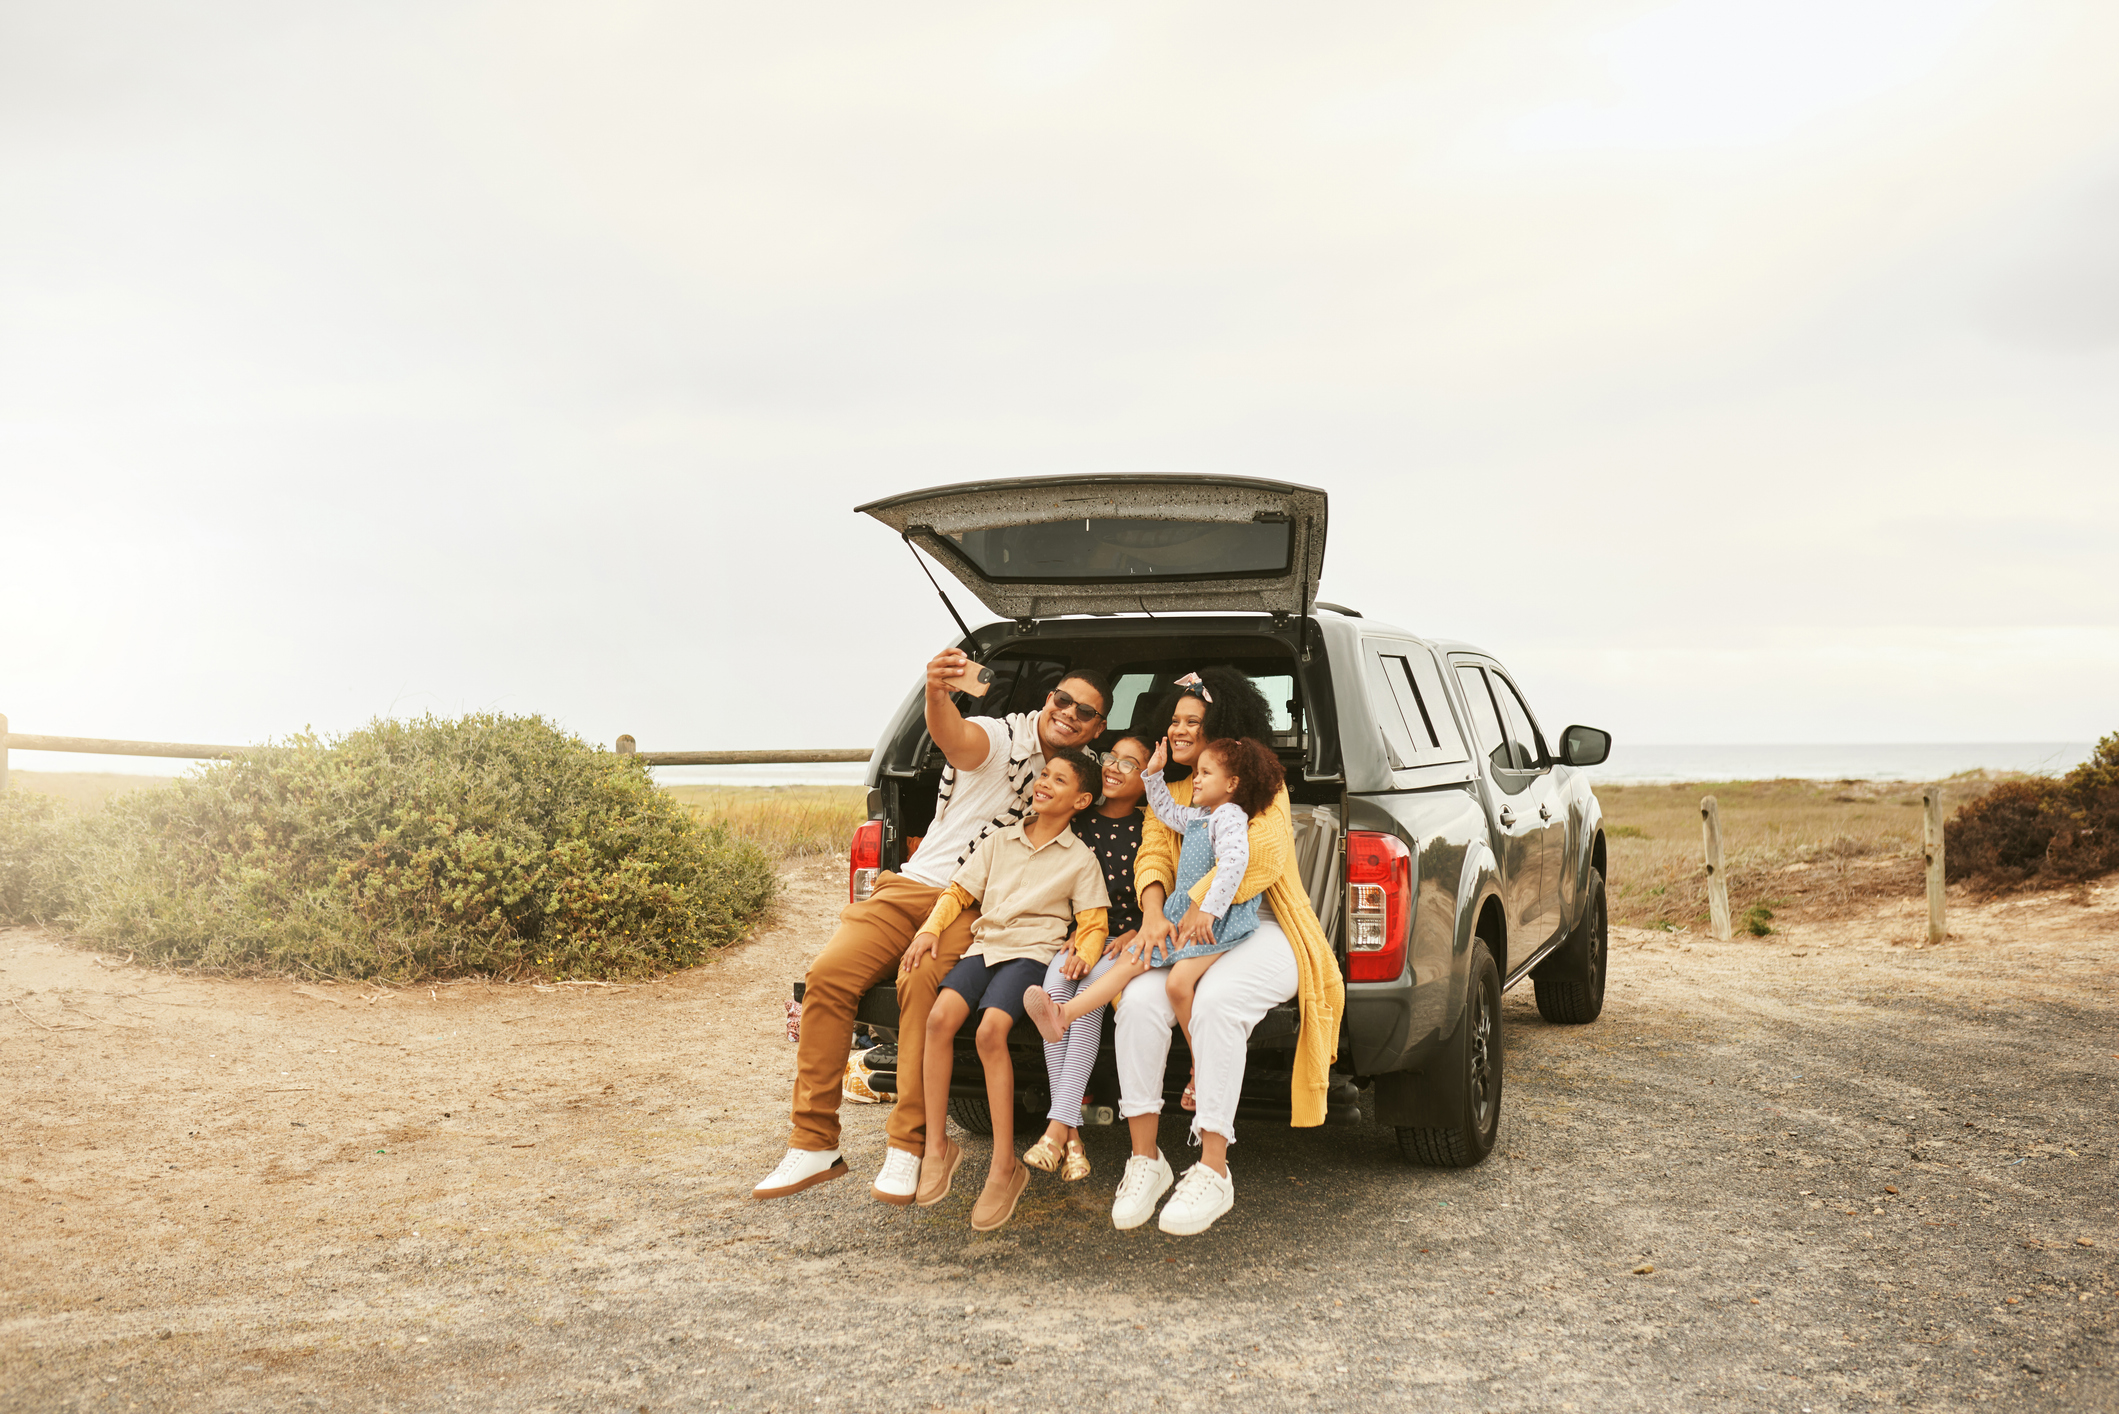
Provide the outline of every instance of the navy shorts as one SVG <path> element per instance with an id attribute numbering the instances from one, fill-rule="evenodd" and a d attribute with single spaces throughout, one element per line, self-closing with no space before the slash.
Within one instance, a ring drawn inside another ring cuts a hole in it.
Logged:
<path id="1" fill-rule="evenodd" d="M 964 997 L 974 1013 L 988 1008 L 1004 1010 L 1019 1022 L 1025 1018 L 1024 994 L 1031 986 L 1042 986 L 1049 964 L 1032 959 L 1019 959 L 989 966 L 983 957 L 965 956 L 953 967 L 940 984 L 941 988 L 953 991 Z"/>

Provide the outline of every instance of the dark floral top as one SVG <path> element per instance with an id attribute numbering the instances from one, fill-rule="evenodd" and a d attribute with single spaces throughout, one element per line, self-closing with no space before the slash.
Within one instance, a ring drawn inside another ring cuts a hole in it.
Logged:
<path id="1" fill-rule="evenodd" d="M 1090 846 L 1101 868 L 1110 902 L 1107 915 L 1109 934 L 1114 938 L 1140 927 L 1143 916 L 1135 893 L 1134 875 L 1135 861 L 1141 844 L 1144 812 L 1137 808 L 1125 816 L 1112 819 L 1091 809 L 1075 816 L 1070 823 L 1075 836 Z"/>

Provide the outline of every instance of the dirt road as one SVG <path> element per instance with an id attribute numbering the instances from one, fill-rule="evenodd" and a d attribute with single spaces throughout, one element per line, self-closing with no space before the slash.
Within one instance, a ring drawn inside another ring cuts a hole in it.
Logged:
<path id="1" fill-rule="evenodd" d="M 1555 1410 L 2114 1409 L 2115 1078 L 2119 1078 L 2119 888 L 1957 909 L 1951 942 L 1920 950 L 1914 904 L 1725 945 L 1648 932 L 1619 938 L 1605 1019 L 1586 1029 L 1543 1025 L 1524 990 L 1506 999 L 1507 1084 L 1501 1150 L 1470 1173 L 1409 1169 L 1387 1130 L 1362 1121 L 1301 1132 L 1251 1124 L 1233 1153 L 1238 1208 L 1202 1238 L 1111 1231 L 1107 1207 L 1124 1151 L 1117 1130 L 1090 1131 L 1094 1177 L 1077 1186 L 1039 1175 L 1010 1227 L 981 1237 L 965 1225 L 976 1179 L 934 1211 L 885 1209 L 866 1195 L 882 1142 L 879 1110 L 848 1106 L 852 1179 L 766 1206 L 746 1194 L 780 1152 L 790 1061 L 779 1006 L 843 889 L 842 866 L 798 871 L 780 924 L 696 972 L 636 988 L 459 986 L 401 991 L 183 979 L 107 961 L 31 929 L 0 932 L 0 1190 L 6 1193 L 0 1393 L 6 1409 L 933 1409 L 1361 1408 Z"/>

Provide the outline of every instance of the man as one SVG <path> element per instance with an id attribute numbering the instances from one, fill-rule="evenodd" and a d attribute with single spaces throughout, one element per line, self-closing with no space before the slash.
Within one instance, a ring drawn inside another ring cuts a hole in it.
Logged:
<path id="1" fill-rule="evenodd" d="M 870 897 L 843 909 L 839 926 L 807 972 L 788 1151 L 779 1165 L 752 1190 L 755 1199 L 782 1197 L 845 1175 L 838 1112 L 855 1011 L 864 992 L 896 974 L 901 959 L 959 866 L 985 837 L 1020 821 L 1048 750 L 1085 745 L 1098 733 L 1109 706 L 1109 689 L 1102 675 L 1086 670 L 1067 673 L 1039 712 L 966 719 L 952 700 L 951 684 L 970 662 L 960 650 L 947 649 L 928 663 L 925 690 L 926 728 L 946 760 L 934 817 L 916 854 L 901 872 L 882 872 Z M 871 1192 L 881 1201 L 902 1206 L 914 1201 L 927 1140 L 927 1120 L 920 1082 L 928 1016 L 941 980 L 969 948 L 977 910 L 967 910 L 944 931 L 936 951 L 898 979 L 898 1100 L 888 1122 L 886 1157 Z"/>

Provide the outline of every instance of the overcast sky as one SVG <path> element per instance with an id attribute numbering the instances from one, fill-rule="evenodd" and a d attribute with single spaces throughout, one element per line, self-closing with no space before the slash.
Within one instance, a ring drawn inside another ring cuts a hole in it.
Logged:
<path id="1" fill-rule="evenodd" d="M 2086 741 L 2119 725 L 2119 6 L 2083 0 L 1555 0 L 1249 5 L 172 4 L 0 4 L 0 705 L 16 731 L 236 742 L 426 710 L 544 712 L 595 741 L 632 731 L 645 749 L 866 745 L 951 626 L 901 543 L 850 508 L 869 497 L 968 478 L 1077 472 L 1217 472 L 1326 487 L 1333 515 L 1323 594 L 1427 634 L 1474 639 L 1516 667 L 1541 718 L 1604 724 L 1624 742 Z M 126 761 L 17 755 L 17 767 L 138 769 Z"/>

